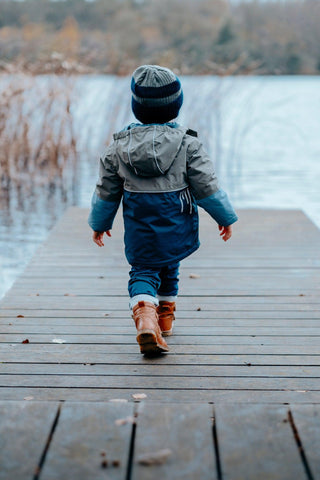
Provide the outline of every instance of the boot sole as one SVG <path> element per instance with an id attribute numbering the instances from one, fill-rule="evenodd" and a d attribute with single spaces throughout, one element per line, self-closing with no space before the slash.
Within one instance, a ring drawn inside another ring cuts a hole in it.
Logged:
<path id="1" fill-rule="evenodd" d="M 162 335 L 165 336 L 171 336 L 173 333 L 173 328 L 171 329 L 166 331 L 162 331 Z"/>
<path id="2" fill-rule="evenodd" d="M 172 322 L 172 326 L 170 330 L 162 330 L 161 327 L 161 322 L 159 322 L 159 325 L 161 330 L 162 336 L 170 336 L 173 334 L 173 330 L 174 326 Z M 174 320 L 173 321 L 174 323 Z"/>
<path id="3" fill-rule="evenodd" d="M 154 331 L 150 330 L 145 330 L 138 334 L 136 338 L 138 343 L 140 347 L 140 352 L 143 354 L 156 354 L 169 351 L 169 349 L 160 345 L 157 341 L 156 335 Z"/>

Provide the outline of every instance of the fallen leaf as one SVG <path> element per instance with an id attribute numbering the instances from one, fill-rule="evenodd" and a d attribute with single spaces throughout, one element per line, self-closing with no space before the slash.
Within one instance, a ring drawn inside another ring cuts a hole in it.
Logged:
<path id="1" fill-rule="evenodd" d="M 34 399 L 34 397 L 32 396 L 26 396 L 25 398 L 24 396 L 24 400 L 29 401 Z"/>
<path id="2" fill-rule="evenodd" d="M 132 397 L 136 400 L 141 400 L 148 397 L 147 396 L 145 393 L 138 393 L 136 394 L 132 394 Z"/>
<path id="3" fill-rule="evenodd" d="M 112 462 L 112 466 L 115 467 L 119 467 L 120 465 L 120 460 L 113 460 Z"/>
<path id="4" fill-rule="evenodd" d="M 53 343 L 61 344 L 66 343 L 66 340 L 61 339 L 57 338 L 56 338 L 52 340 L 52 344 Z"/>
<path id="5" fill-rule="evenodd" d="M 134 417 L 130 416 L 127 417 L 123 418 L 122 418 L 115 420 L 115 424 L 119 426 L 122 425 L 124 425 L 128 423 L 134 423 Z"/>
<path id="6" fill-rule="evenodd" d="M 17 318 L 25 318 L 24 315 L 17 315 L 16 319 Z"/>
<path id="7" fill-rule="evenodd" d="M 26 339 L 21 342 L 23 344 L 29 344 L 29 342 L 30 344 L 29 339 Z"/>
<path id="8" fill-rule="evenodd" d="M 138 457 L 138 463 L 142 465 L 150 466 L 153 465 L 157 465 L 165 463 L 172 454 L 172 452 L 170 449 L 166 448 L 155 452 L 143 454 Z"/>
<path id="9" fill-rule="evenodd" d="M 201 311 L 201 307 L 199 307 L 198 306 L 197 311 Z"/>
<path id="10" fill-rule="evenodd" d="M 107 468 L 108 466 L 108 461 L 107 460 L 103 460 L 101 463 L 101 467 L 103 468 Z"/>
<path id="11" fill-rule="evenodd" d="M 201 278 L 199 274 L 191 274 L 190 273 L 189 278 L 194 279 L 196 279 Z"/>

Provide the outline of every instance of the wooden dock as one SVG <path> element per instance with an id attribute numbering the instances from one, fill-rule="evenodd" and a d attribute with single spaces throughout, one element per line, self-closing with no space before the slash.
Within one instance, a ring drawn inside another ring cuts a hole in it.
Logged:
<path id="1" fill-rule="evenodd" d="M 64 215 L 0 305 L 1 329 L 0 414 L 0 480 L 51 479 L 152 479 L 158 474 L 167 479 L 291 479 L 320 479 L 320 232 L 301 211 L 259 210 L 241 210 L 232 239 L 226 244 L 219 238 L 215 224 L 204 212 L 201 216 L 201 249 L 182 263 L 178 307 L 174 336 L 167 338 L 171 353 L 150 359 L 140 355 L 135 339 L 135 328 L 128 309 L 127 285 L 128 269 L 123 253 L 121 218 L 116 221 L 111 239 L 106 239 L 104 248 L 100 249 L 92 243 L 90 230 L 86 223 L 87 210 L 72 208 Z"/>

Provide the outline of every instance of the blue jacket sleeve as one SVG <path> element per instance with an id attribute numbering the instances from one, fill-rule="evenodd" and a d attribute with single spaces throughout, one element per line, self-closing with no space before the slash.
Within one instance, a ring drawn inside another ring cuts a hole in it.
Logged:
<path id="1" fill-rule="evenodd" d="M 104 232 L 112 228 L 113 221 L 117 212 L 121 199 L 114 201 L 103 200 L 94 192 L 92 199 L 91 206 L 91 211 L 88 220 L 89 225 L 94 231 L 99 232 Z"/>
<path id="2" fill-rule="evenodd" d="M 91 205 L 91 211 L 88 220 L 89 225 L 94 231 L 103 232 L 111 229 L 115 215 L 116 215 L 123 193 L 123 180 L 119 177 L 116 166 L 114 163 L 111 149 L 109 149 L 103 159 L 100 159 L 100 177 L 93 195 Z"/>
<path id="3" fill-rule="evenodd" d="M 197 203 L 200 207 L 204 208 L 217 223 L 222 226 L 228 226 L 239 220 L 232 206 L 226 193 L 221 188 L 218 191 L 207 197 L 197 201 Z"/>

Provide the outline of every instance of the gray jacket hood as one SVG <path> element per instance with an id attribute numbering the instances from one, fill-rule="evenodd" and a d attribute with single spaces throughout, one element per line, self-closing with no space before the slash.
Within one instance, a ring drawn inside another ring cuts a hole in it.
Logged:
<path id="1" fill-rule="evenodd" d="M 114 134 L 114 139 L 117 153 L 122 160 L 136 175 L 144 177 L 156 177 L 161 175 L 165 175 L 172 165 L 180 150 L 187 129 L 183 127 L 174 128 L 167 125 L 147 125 L 145 126 L 137 126 Z"/>

